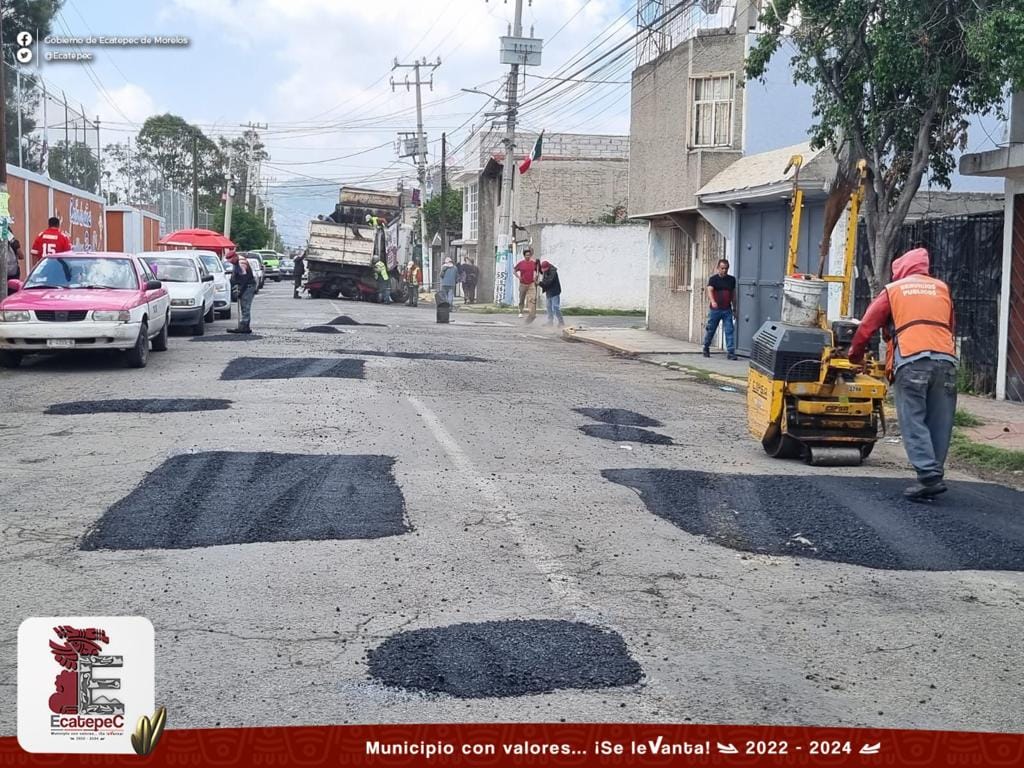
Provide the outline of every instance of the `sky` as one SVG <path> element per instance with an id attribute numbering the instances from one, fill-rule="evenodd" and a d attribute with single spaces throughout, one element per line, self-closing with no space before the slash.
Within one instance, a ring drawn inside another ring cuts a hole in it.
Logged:
<path id="1" fill-rule="evenodd" d="M 302 243 L 309 219 L 332 210 L 342 181 L 393 189 L 400 178 L 414 184 L 416 171 L 409 159 L 399 160 L 394 145 L 397 132 L 415 130 L 415 93 L 404 86 L 409 69 L 391 70 L 395 57 L 403 64 L 424 58 L 442 63 L 433 72 L 433 89 L 423 88 L 424 120 L 431 162 L 439 162 L 440 133 L 449 132 L 449 147 L 456 150 L 473 125 L 484 123 L 481 108 L 493 109 L 486 96 L 461 91 L 468 87 L 496 94 L 508 69 L 499 63 L 499 36 L 509 33 L 515 3 L 501 0 L 397 0 L 373 4 L 360 0 L 169 0 L 126 3 L 121 0 L 66 0 L 51 33 L 68 36 L 186 36 L 188 47 L 116 46 L 81 47 L 95 56 L 90 63 L 41 61 L 39 71 L 51 89 L 62 89 L 73 103 L 83 104 L 89 117 L 100 117 L 103 144 L 126 140 L 151 115 L 172 112 L 201 127 L 209 136 L 237 136 L 249 122 L 268 125 L 260 134 L 270 155 L 261 172 L 270 182 L 270 201 L 287 244 Z M 555 73 L 598 38 L 610 46 L 634 32 L 635 3 L 630 0 L 526 0 L 523 12 L 524 33 L 545 39 L 543 65 L 527 70 L 526 94 L 552 83 L 539 78 Z M 577 87 L 571 96 L 524 110 L 520 124 L 527 130 L 628 134 L 630 56 L 602 75 L 608 82 Z M 44 46 L 44 51 L 73 50 L 66 47 Z M 458 153 L 449 152 L 449 163 L 458 161 Z"/>

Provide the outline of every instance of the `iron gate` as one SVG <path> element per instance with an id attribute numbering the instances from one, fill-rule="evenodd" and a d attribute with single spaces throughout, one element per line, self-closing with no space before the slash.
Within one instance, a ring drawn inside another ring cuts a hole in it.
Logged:
<path id="1" fill-rule="evenodd" d="M 898 254 L 917 247 L 927 248 L 931 261 L 931 274 L 949 284 L 953 298 L 956 316 L 956 331 L 960 357 L 960 384 L 962 390 L 987 395 L 994 394 L 998 359 L 998 318 L 1001 281 L 1003 225 L 1004 217 L 1002 211 L 906 223 L 901 229 L 897 244 Z M 870 259 L 865 226 L 862 222 L 858 230 L 855 300 L 856 317 L 862 317 L 872 297 L 866 275 Z"/>

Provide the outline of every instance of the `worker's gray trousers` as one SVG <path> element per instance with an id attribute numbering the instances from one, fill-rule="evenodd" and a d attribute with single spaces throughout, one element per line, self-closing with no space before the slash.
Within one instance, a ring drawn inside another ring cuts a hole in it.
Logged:
<path id="1" fill-rule="evenodd" d="M 948 361 L 923 358 L 902 365 L 897 370 L 895 378 L 895 398 L 903 442 L 909 461 L 917 472 L 919 481 L 926 485 L 940 481 L 944 474 L 944 466 L 950 442 L 957 402 L 957 382 L 956 367 Z"/>

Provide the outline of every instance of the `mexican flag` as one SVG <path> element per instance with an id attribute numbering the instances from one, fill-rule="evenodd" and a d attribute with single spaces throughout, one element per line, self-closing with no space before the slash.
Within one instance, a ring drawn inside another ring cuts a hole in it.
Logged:
<path id="1" fill-rule="evenodd" d="M 519 167 L 520 174 L 524 174 L 529 170 L 534 162 L 540 159 L 542 155 L 542 144 L 544 132 L 542 131 L 538 137 L 533 147 L 529 156 L 522 163 Z"/>

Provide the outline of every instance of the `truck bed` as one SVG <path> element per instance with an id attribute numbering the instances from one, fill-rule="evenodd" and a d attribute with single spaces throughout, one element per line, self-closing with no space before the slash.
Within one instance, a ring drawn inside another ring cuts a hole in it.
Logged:
<path id="1" fill-rule="evenodd" d="M 359 265 L 369 267 L 373 261 L 374 231 L 371 227 L 362 227 L 355 225 L 342 225 L 331 222 L 315 221 L 310 224 L 308 251 L 308 260 L 333 263 Z"/>

